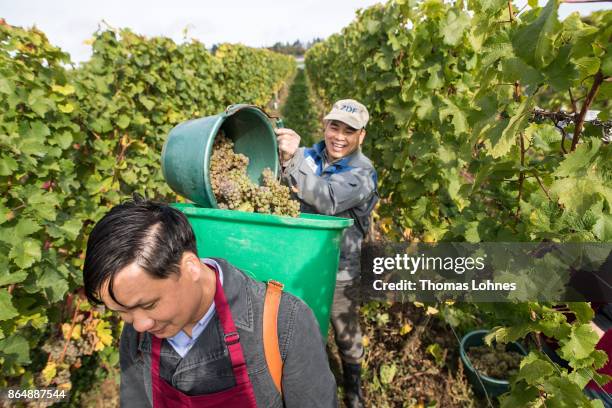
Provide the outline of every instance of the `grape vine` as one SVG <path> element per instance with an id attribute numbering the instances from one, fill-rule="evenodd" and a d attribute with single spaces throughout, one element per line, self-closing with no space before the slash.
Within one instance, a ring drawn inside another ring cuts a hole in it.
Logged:
<path id="1" fill-rule="evenodd" d="M 320 98 L 329 105 L 335 100 L 352 96 L 369 107 L 371 116 L 364 148 L 379 172 L 381 200 L 379 225 L 390 239 L 411 241 L 526 242 L 612 241 L 612 148 L 602 129 L 611 118 L 612 70 L 612 11 L 600 11 L 582 19 L 576 12 L 561 22 L 558 17 L 559 1 L 551 0 L 542 8 L 534 1 L 521 11 L 509 0 L 473 0 L 453 2 L 396 0 L 363 9 L 349 26 L 308 50 L 305 63 L 308 75 Z M 502 400 L 503 407 L 567 404 L 574 406 L 597 406 L 580 392 L 591 378 L 604 385 L 609 380 L 595 373 L 606 361 L 605 354 L 594 349 L 598 339 L 587 325 L 594 315 L 588 304 L 572 304 L 563 312 L 553 305 L 532 302 L 519 304 L 468 304 L 442 305 L 440 315 L 454 324 L 477 314 L 482 323 L 493 327 L 490 338 L 502 344 L 523 338 L 534 339 L 535 349 L 524 359 L 510 391 Z M 560 346 L 561 357 L 569 362 L 570 370 L 550 361 L 537 344 L 540 334 L 554 339 Z M 573 119 L 560 127 L 542 112 L 560 114 L 565 111 Z M 588 119 L 588 112 L 599 111 L 596 117 Z M 580 354 L 569 351 L 579 346 Z"/>
<path id="2" fill-rule="evenodd" d="M 222 44 L 213 55 L 198 40 L 177 44 L 168 38 L 140 36 L 127 29 L 98 31 L 88 42 L 92 45 L 93 56 L 78 68 L 71 63 L 69 55 L 51 44 L 40 30 L 15 27 L 0 18 L 0 270 L 0 387 L 16 386 L 30 388 L 53 384 L 70 388 L 74 382 L 68 376 L 92 375 L 104 367 L 116 367 L 118 360 L 117 346 L 119 325 L 109 314 L 89 309 L 80 290 L 86 238 L 93 224 L 110 208 L 135 191 L 168 202 L 180 200 L 163 181 L 160 165 L 161 148 L 170 129 L 185 120 L 220 113 L 231 103 L 265 104 L 295 71 L 295 62 L 291 57 L 238 45 Z M 76 399 L 82 390 L 72 389 L 70 394 Z"/>

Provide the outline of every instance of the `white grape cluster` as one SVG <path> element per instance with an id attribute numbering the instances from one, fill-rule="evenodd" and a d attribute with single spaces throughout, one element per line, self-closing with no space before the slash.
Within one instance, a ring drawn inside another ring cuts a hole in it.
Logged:
<path id="1" fill-rule="evenodd" d="M 299 215 L 300 206 L 298 201 L 291 198 L 291 192 L 289 188 L 283 185 L 274 177 L 274 173 L 268 167 L 262 172 L 263 183 L 261 187 L 250 180 L 247 174 L 249 159 L 244 155 L 233 152 L 234 144 L 221 130 L 217 135 L 214 142 L 210 168 L 210 182 L 218 204 L 218 208 L 271 214 L 295 217 Z"/>

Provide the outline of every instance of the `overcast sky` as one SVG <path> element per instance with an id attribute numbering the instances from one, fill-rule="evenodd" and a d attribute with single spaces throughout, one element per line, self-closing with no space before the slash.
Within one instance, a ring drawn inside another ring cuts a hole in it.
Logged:
<path id="1" fill-rule="evenodd" d="M 270 46 L 277 42 L 292 42 L 298 39 L 305 42 L 317 37 L 324 38 L 340 30 L 353 20 L 356 10 L 380 2 L 375 0 L 303 0 L 299 1 L 259 0 L 202 1 L 190 0 L 161 1 L 157 0 L 99 0 L 95 1 L 79 0 L 0 0 L 0 18 L 5 18 L 9 24 L 26 27 L 34 25 L 46 33 L 51 43 L 70 53 L 73 61 L 77 62 L 87 60 L 91 53 L 90 46 L 84 44 L 104 21 L 116 28 L 128 27 L 138 34 L 169 37 L 178 42 L 182 41 L 184 28 L 189 28 L 188 37 L 198 39 L 208 47 L 221 42 L 241 43 L 255 47 Z M 579 5 L 561 4 L 561 18 L 578 9 L 583 15 L 597 9 L 612 8 L 612 3 L 593 3 Z M 527 0 L 518 0 L 517 4 L 525 4 Z"/>

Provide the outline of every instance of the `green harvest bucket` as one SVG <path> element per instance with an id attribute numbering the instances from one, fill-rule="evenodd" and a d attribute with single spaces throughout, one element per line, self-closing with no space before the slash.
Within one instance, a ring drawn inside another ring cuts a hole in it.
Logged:
<path id="1" fill-rule="evenodd" d="M 226 111 L 217 115 L 210 116 L 181 123 L 171 130 L 162 150 L 162 172 L 167 183 L 175 192 L 204 207 L 217 209 L 217 204 L 209 178 L 209 170 L 213 144 L 219 129 L 223 129 L 226 135 L 235 142 L 234 151 L 244 154 L 249 158 L 248 174 L 253 182 L 260 184 L 262 171 L 266 168 L 270 168 L 276 176 L 278 171 L 278 158 L 276 136 L 267 115 L 257 107 L 245 104 L 229 106 Z"/>
<path id="2" fill-rule="evenodd" d="M 192 204 L 175 203 L 174 207 L 182 211 L 188 218 L 195 232 L 199 257 L 220 257 L 226 259 L 259 281 L 276 280 L 285 285 L 285 290 L 301 298 L 313 311 L 319 325 L 323 339 L 327 340 L 327 331 L 330 312 L 334 291 L 339 258 L 340 244 L 344 229 L 352 225 L 352 219 L 310 214 L 302 214 L 297 218 L 246 212 L 205 208 Z"/>
<path id="3" fill-rule="evenodd" d="M 466 374 L 470 383 L 476 392 L 481 395 L 487 395 L 491 397 L 496 397 L 511 390 L 508 380 L 490 377 L 479 373 L 472 365 L 467 355 L 467 350 L 472 347 L 477 347 L 485 344 L 484 337 L 490 332 L 487 330 L 475 330 L 465 335 L 461 341 L 460 346 L 460 357 L 466 369 Z M 514 351 L 527 356 L 527 352 L 518 342 L 511 342 L 506 345 L 506 351 Z"/>

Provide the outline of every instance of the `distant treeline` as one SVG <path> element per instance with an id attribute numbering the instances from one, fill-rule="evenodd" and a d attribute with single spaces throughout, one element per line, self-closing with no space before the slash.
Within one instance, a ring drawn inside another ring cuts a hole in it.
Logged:
<path id="1" fill-rule="evenodd" d="M 320 38 L 316 38 L 304 44 L 299 40 L 294 41 L 296 42 L 290 43 L 289 42 L 285 43 L 277 42 L 272 47 L 267 47 L 269 50 L 283 54 L 298 56 L 303 56 L 307 50 L 315 44 L 324 41 Z"/>
<path id="2" fill-rule="evenodd" d="M 273 46 L 269 47 L 262 47 L 275 52 L 288 55 L 299 56 L 303 56 L 307 50 L 317 43 L 321 42 L 325 39 L 319 38 L 314 39 L 304 44 L 299 39 L 292 43 L 286 42 L 287 43 L 276 42 Z M 214 44 L 210 49 L 211 53 L 215 54 L 220 45 L 221 44 Z"/>

